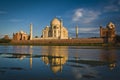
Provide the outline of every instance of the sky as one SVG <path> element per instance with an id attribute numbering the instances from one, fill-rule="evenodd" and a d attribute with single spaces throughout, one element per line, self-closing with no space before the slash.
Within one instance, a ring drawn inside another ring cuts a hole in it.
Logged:
<path id="1" fill-rule="evenodd" d="M 109 22 L 113 22 L 116 26 L 116 30 L 117 34 L 120 34 L 120 0 L 0 0 L 0 38 L 4 36 L 5 35 L 9 35 L 11 38 L 14 32 L 15 33 L 21 31 L 21 30 L 29 34 L 30 27 L 30 23 L 34 24 L 33 25 L 33 34 L 34 38 L 36 36 L 40 37 L 42 33 L 42 31 L 46 26 L 50 26 L 50 23 L 53 18 L 57 17 L 63 20 L 63 25 L 67 28 L 69 33 L 69 37 L 75 37 L 75 28 L 77 24 L 79 28 L 79 36 L 80 38 L 85 37 L 99 37 L 99 26 L 101 26 L 106 27 L 106 26 Z"/>

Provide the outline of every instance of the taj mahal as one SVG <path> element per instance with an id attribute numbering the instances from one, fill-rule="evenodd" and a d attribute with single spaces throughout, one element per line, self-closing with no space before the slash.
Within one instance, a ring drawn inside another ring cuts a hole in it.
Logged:
<path id="1" fill-rule="evenodd" d="M 51 21 L 50 26 L 46 26 L 42 32 L 42 38 L 47 39 L 51 39 L 49 38 L 56 39 L 68 39 L 68 31 L 63 25 L 63 24 L 62 20 L 60 20 L 56 18 L 55 18 Z"/>
<path id="2" fill-rule="evenodd" d="M 31 25 L 30 23 L 30 33 L 28 34 L 23 31 L 17 32 L 18 33 L 13 33 L 13 40 L 16 41 L 30 40 L 34 41 L 32 40 L 69 40 L 71 39 L 68 34 L 68 31 L 66 27 L 64 27 L 63 22 L 62 20 L 55 17 L 55 18 L 52 19 L 50 23 L 50 26 L 46 26 L 42 31 L 42 33 L 41 37 L 36 37 L 38 38 L 33 37 L 33 31 L 32 33 L 33 27 L 32 23 Z M 99 42 L 101 43 L 106 42 L 110 42 L 114 41 L 116 35 L 115 24 L 114 24 L 111 22 L 109 22 L 106 26 L 106 28 L 105 28 L 101 26 L 99 27 L 100 29 L 99 28 L 100 33 L 100 37 L 92 39 L 88 38 L 84 39 L 82 38 L 78 38 L 78 27 L 79 26 L 75 27 L 76 33 L 76 39 L 83 40 L 79 42 L 85 42 L 83 41 L 88 42 L 90 41 L 90 43 L 96 41 L 94 42 Z M 72 42 L 74 42 L 73 40 Z"/>
<path id="3" fill-rule="evenodd" d="M 68 31 L 63 25 L 63 24 L 62 20 L 57 19 L 59 18 L 55 18 L 50 22 L 50 26 L 46 26 L 42 31 L 42 34 L 40 38 L 38 39 L 68 39 Z M 26 33 L 22 31 L 15 33 L 13 33 L 13 40 L 31 40 L 36 39 L 32 37 L 32 27 L 33 27 L 31 23 L 30 25 L 30 34 L 29 35 Z"/>

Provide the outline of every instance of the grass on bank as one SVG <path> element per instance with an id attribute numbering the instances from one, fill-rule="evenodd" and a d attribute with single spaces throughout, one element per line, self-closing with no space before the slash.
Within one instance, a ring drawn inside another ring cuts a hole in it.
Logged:
<path id="1" fill-rule="evenodd" d="M 11 39 L 0 39 L 0 43 L 10 43 L 11 41 Z"/>
<path id="2" fill-rule="evenodd" d="M 116 46 L 119 47 L 120 47 L 120 43 L 68 43 L 62 42 L 64 43 L 60 42 L 62 43 L 51 43 L 53 42 L 49 43 L 42 43 L 38 42 L 40 43 L 28 42 L 16 42 L 18 43 L 10 42 L 13 40 L 9 39 L 3 39 L 5 38 L 1 39 L 0 40 L 0 45 L 24 45 L 28 46 L 26 45 L 30 46 L 28 45 L 37 46 L 96 46 L 109 47 L 115 46 L 116 48 Z"/>
<path id="3" fill-rule="evenodd" d="M 120 42 L 119 44 L 105 43 L 77 43 L 79 44 L 75 43 L 76 44 L 72 43 L 73 44 L 68 43 L 64 44 L 66 43 L 45 43 L 47 44 L 43 43 L 45 44 L 38 43 L 40 44 L 36 44 L 32 43 L 34 44 L 30 43 L 11 43 L 8 41 L 4 41 L 2 44 L 1 42 L 0 45 L 13 45 L 14 46 L 19 45 L 23 46 L 22 45 L 29 46 L 33 45 L 31 46 L 96 46 L 109 47 L 120 47 Z M 6 42 L 8 43 L 3 43 L 5 42 Z"/>

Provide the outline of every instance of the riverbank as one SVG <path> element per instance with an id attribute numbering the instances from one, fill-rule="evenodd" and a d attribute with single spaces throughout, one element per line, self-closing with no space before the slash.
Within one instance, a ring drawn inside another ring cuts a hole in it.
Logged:
<path id="1" fill-rule="evenodd" d="M 105 48 L 107 47 L 112 48 L 116 47 L 120 48 L 120 43 L 115 44 L 109 43 L 74 43 L 70 44 L 66 43 L 67 44 L 63 43 L 51 43 L 47 44 L 49 43 L 44 44 L 40 44 L 39 42 L 39 44 L 25 43 L 0 43 L 0 45 L 4 46 L 2 45 L 7 46 L 83 46 L 83 49 L 85 46 L 85 49 L 87 45 L 87 48 L 92 48 L 90 47 L 95 48 L 102 48 L 100 47 Z"/>
<path id="2" fill-rule="evenodd" d="M 120 45 L 120 43 L 105 43 L 103 39 L 99 38 L 88 38 L 84 39 L 53 39 L 49 40 L 45 39 L 37 40 L 12 40 L 10 41 L 9 39 L 7 43 L 7 41 L 0 43 L 0 45 L 31 45 L 35 46 L 33 45 L 38 46 L 99 46 L 108 47 L 115 46 L 119 47 Z"/>

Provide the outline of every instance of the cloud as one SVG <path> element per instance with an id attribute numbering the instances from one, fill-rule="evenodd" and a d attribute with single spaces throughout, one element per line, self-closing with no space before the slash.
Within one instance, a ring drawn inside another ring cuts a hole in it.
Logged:
<path id="1" fill-rule="evenodd" d="M 100 28 L 79 28 L 79 32 L 84 33 L 98 33 L 99 29 Z"/>
<path id="2" fill-rule="evenodd" d="M 83 15 L 83 9 L 77 9 L 74 14 L 73 17 L 73 21 L 79 21 L 80 19 Z"/>
<path id="3" fill-rule="evenodd" d="M 86 27 L 88 28 L 79 28 L 78 31 L 80 33 L 94 33 L 98 34 L 99 32 L 99 28 L 90 28 Z M 75 32 L 75 28 L 70 28 L 69 31 Z"/>
<path id="4" fill-rule="evenodd" d="M 120 0 L 118 1 L 118 5 L 120 5 Z"/>
<path id="5" fill-rule="evenodd" d="M 73 22 L 77 22 L 84 23 L 88 24 L 97 19 L 98 17 L 101 13 L 97 11 L 91 10 L 80 8 L 78 10 L 77 8 L 74 12 L 72 19 Z"/>
<path id="6" fill-rule="evenodd" d="M 107 5 L 101 6 L 101 8 L 97 10 L 94 10 L 97 8 L 88 9 L 90 8 L 80 8 L 73 10 L 72 18 L 72 22 L 75 23 L 80 24 L 78 23 L 86 25 L 89 24 L 95 24 L 92 22 L 96 22 L 94 21 L 100 19 L 100 15 L 101 16 L 104 14 L 112 12 L 116 12 L 120 11 L 120 0 L 110 0 L 109 2 L 105 3 Z"/>
<path id="7" fill-rule="evenodd" d="M 120 10 L 120 0 L 111 0 L 104 8 L 104 12 L 116 12 Z"/>
<path id="8" fill-rule="evenodd" d="M 11 19 L 8 21 L 13 22 L 22 22 L 24 20 L 20 19 Z"/>
<path id="9" fill-rule="evenodd" d="M 119 11 L 119 7 L 115 5 L 109 5 L 104 7 L 104 12 L 114 12 L 115 10 L 115 12 Z"/>
<path id="10" fill-rule="evenodd" d="M 8 12 L 4 11 L 0 11 L 0 14 L 6 14 Z"/>

